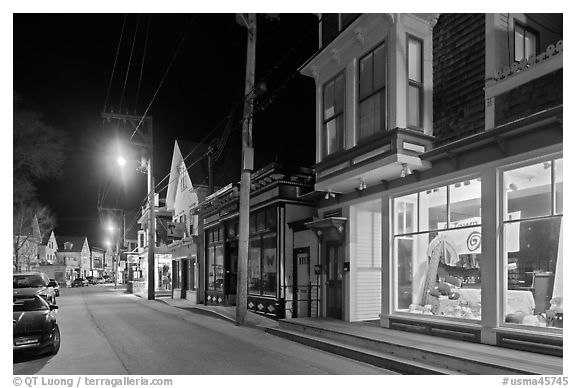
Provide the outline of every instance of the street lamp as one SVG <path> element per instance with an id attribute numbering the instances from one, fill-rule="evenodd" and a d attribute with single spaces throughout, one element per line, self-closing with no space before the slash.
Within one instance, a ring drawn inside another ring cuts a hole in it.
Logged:
<path id="1" fill-rule="evenodd" d="M 153 121 L 152 116 L 147 115 L 148 108 L 142 116 L 138 115 L 134 115 L 102 112 L 102 117 L 105 121 L 118 120 L 124 123 L 130 123 L 134 130 L 128 141 L 132 145 L 140 148 L 145 156 L 142 161 L 142 167 L 147 172 L 148 178 L 148 202 L 149 220 L 148 267 L 148 300 L 155 300 L 155 256 L 154 252 L 155 244 L 155 222 L 154 199 L 153 157 Z M 127 160 L 123 158 L 118 158 L 117 163 L 121 166 L 126 164 Z M 144 172 L 141 168 L 138 170 Z"/>
<path id="2" fill-rule="evenodd" d="M 148 157 L 142 159 L 140 166 L 137 170 L 144 173 L 147 173 L 148 181 L 148 194 L 147 198 L 148 206 L 148 220 L 149 224 L 148 231 L 148 300 L 155 300 L 155 219 L 154 190 L 154 182 L 152 166 L 153 166 L 153 159 L 150 145 L 150 152 L 148 152 Z M 125 166 L 128 161 L 120 155 L 117 159 L 117 164 L 121 167 Z"/>

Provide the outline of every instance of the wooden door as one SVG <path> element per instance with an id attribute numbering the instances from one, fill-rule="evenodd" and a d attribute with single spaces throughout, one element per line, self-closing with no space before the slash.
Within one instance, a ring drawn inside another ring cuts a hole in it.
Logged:
<path id="1" fill-rule="evenodd" d="M 343 319 L 342 309 L 343 295 L 343 251 L 341 242 L 335 243 L 327 243 L 326 267 L 326 313 L 327 317 L 338 319 Z"/>
<path id="2" fill-rule="evenodd" d="M 293 318 L 302 317 L 310 317 L 310 309 L 311 305 L 310 298 L 310 258 L 309 249 L 304 249 L 300 248 L 294 250 L 293 279 L 294 283 L 293 288 Z"/>

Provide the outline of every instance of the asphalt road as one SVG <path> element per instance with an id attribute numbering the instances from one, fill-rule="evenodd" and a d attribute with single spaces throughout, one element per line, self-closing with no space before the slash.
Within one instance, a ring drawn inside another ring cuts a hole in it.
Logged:
<path id="1" fill-rule="evenodd" d="M 238 327 L 225 320 L 197 314 L 156 301 L 144 300 L 107 285 L 99 285 L 82 288 L 63 289 L 57 301 L 59 322 L 62 340 L 61 349 L 56 356 L 30 357 L 15 357 L 12 372 L 16 375 L 177 375 L 222 374 L 246 375 L 257 374 L 301 375 L 314 374 L 391 374 L 391 372 L 325 352 L 270 335 L 255 327 Z"/>

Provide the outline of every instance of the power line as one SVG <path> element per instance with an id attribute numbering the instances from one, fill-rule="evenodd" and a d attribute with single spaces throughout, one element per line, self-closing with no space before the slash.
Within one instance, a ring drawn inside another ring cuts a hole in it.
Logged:
<path id="1" fill-rule="evenodd" d="M 137 36 L 140 18 L 140 15 L 138 15 L 135 29 L 134 34 L 134 36 L 131 48 L 128 64 L 125 77 L 119 105 L 118 112 L 121 112 L 122 108 L 122 105 L 125 93 L 127 83 L 130 71 L 133 54 L 136 40 Z"/>
<path id="2" fill-rule="evenodd" d="M 183 44 L 192 24 L 194 18 L 192 17 L 189 22 L 186 28 L 178 46 L 164 74 L 161 80 L 159 85 L 154 94 L 140 121 L 136 127 L 129 140 L 131 140 L 139 129 L 140 126 L 146 117 L 149 110 L 156 97 L 162 86 L 172 66 Z"/>
<path id="3" fill-rule="evenodd" d="M 111 76 L 107 92 L 105 99 L 103 111 L 106 111 L 110 92 L 115 71 L 119 54 L 120 49 L 124 30 L 127 17 L 125 13 L 120 35 L 118 45 L 114 62 Z"/>
<path id="4" fill-rule="evenodd" d="M 137 112 L 138 106 L 138 102 L 141 85 L 143 73 L 146 54 L 150 28 L 151 22 L 151 17 L 149 14 L 148 20 L 145 40 L 144 44 L 144 48 L 142 57 L 142 61 L 139 79 L 137 87 L 137 88 L 134 111 L 135 115 Z"/>

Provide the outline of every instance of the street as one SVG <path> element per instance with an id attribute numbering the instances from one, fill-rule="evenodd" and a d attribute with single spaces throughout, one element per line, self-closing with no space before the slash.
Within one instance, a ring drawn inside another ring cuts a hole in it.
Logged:
<path id="1" fill-rule="evenodd" d="M 62 340 L 58 355 L 37 357 L 23 356 L 14 357 L 13 371 L 15 375 L 41 374 L 46 375 L 72 374 L 77 375 L 169 375 L 220 374 L 285 374 L 289 375 L 318 374 L 391 374 L 391 372 L 279 338 L 253 327 L 238 327 L 228 321 L 194 313 L 168 305 L 159 300 L 153 301 L 144 300 L 116 289 L 111 285 L 92 286 L 62 290 L 57 302 L 59 308 L 57 314 Z"/>

